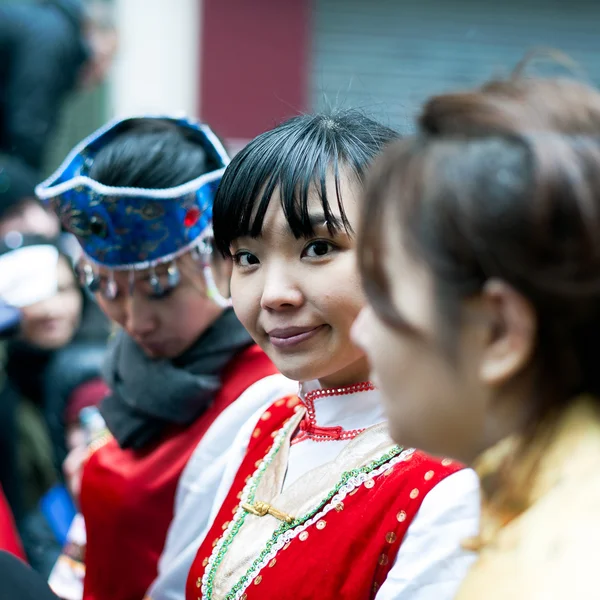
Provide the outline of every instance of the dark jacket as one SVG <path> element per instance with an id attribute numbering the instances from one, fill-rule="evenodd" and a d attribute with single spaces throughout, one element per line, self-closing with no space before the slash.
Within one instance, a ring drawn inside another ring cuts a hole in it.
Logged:
<path id="1" fill-rule="evenodd" d="M 0 600 L 58 600 L 57 596 L 53 594 L 47 584 L 41 576 L 13 555 L 0 551 Z"/>
<path id="2" fill-rule="evenodd" d="M 82 33 L 83 9 L 79 0 L 54 0 L 44 2 L 0 5 L 0 151 L 19 156 L 32 167 L 39 170 L 42 164 L 49 137 L 58 119 L 62 102 L 75 85 L 81 68 L 88 56 L 88 51 Z"/>

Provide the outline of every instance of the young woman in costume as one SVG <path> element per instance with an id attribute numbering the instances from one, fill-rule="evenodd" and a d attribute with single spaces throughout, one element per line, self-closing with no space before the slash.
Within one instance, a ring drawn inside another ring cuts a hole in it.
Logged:
<path id="1" fill-rule="evenodd" d="M 397 137 L 393 131 L 353 110 L 339 114 L 296 117 L 255 139 L 231 161 L 223 177 L 214 205 L 215 240 L 220 250 L 234 261 L 231 289 L 236 315 L 282 373 L 300 383 L 299 395 L 280 398 L 242 429 L 233 447 L 237 456 L 227 469 L 199 548 L 195 546 L 192 568 L 182 560 L 163 561 L 159 578 L 148 595 L 154 600 L 180 597 L 180 589 L 187 575 L 186 599 L 205 599 L 370 598 L 451 599 L 472 558 L 461 549 L 459 541 L 473 532 L 478 516 L 478 490 L 475 474 L 453 461 L 432 458 L 410 448 L 397 447 L 390 439 L 376 388 L 370 381 L 366 355 L 350 342 L 350 328 L 363 303 L 355 257 L 355 235 L 364 169 L 386 144 Z M 192 503 L 174 519 L 173 530 L 208 510 Z M 196 486 L 203 487 L 202 471 L 198 472 Z"/>
<path id="2" fill-rule="evenodd" d="M 240 424 L 264 402 L 285 392 L 289 385 L 244 329 L 217 288 L 221 278 L 227 285 L 228 265 L 213 255 L 211 225 L 213 196 L 229 158 L 209 127 L 183 119 L 144 117 L 111 122 L 78 145 L 56 173 L 37 188 L 38 197 L 50 203 L 59 216 L 64 228 L 78 237 L 83 253 L 79 268 L 84 282 L 108 317 L 121 327 L 109 350 L 103 374 L 110 390 L 99 408 L 109 432 L 95 441 L 82 475 L 80 502 L 87 532 L 86 569 L 83 597 L 87 600 L 130 600 L 141 598 L 154 578 L 172 516 L 181 475 L 198 442 L 212 425 L 205 478 L 220 478 L 219 466 Z M 228 417 L 220 428 L 221 415 Z"/>
<path id="3" fill-rule="evenodd" d="M 600 440 L 598 344 L 600 325 L 600 92 L 575 81 L 513 78 L 471 92 L 433 97 L 423 107 L 418 134 L 389 148 L 372 172 L 362 221 L 360 261 L 369 304 L 357 321 L 353 337 L 367 351 L 383 396 L 394 440 L 477 465 L 483 487 L 481 534 L 472 544 L 480 556 L 457 596 L 461 600 L 593 598 L 597 593 L 596 549 L 600 540 Z"/>

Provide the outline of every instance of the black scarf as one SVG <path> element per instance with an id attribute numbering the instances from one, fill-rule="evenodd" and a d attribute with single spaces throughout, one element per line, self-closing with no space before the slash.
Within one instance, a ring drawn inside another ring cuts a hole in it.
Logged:
<path id="1" fill-rule="evenodd" d="M 192 422 L 208 409 L 221 386 L 220 374 L 233 357 L 253 343 L 251 337 L 239 322 L 232 309 L 227 309 L 188 351 L 173 360 L 154 360 L 147 357 L 136 343 L 123 331 L 119 332 L 109 347 L 103 371 L 104 377 L 112 392 L 103 402 L 100 409 L 108 428 L 122 448 L 139 449 L 156 440 L 167 426 L 172 424 L 186 425 Z"/>

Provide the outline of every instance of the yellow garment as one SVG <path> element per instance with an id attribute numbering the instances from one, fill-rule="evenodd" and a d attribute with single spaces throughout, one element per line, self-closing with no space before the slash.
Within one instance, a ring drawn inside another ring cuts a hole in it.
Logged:
<path id="1" fill-rule="evenodd" d="M 600 414 L 595 404 L 587 398 L 576 402 L 561 419 L 557 427 L 545 441 L 537 440 L 526 454 L 519 453 L 515 440 L 507 440 L 486 453 L 477 466 L 481 478 L 484 503 L 482 508 L 481 535 L 478 539 L 480 557 L 465 580 L 455 600 L 600 600 Z"/>

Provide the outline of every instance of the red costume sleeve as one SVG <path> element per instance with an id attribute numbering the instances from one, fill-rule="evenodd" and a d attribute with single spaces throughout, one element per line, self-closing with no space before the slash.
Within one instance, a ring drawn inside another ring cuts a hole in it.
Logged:
<path id="1" fill-rule="evenodd" d="M 17 532 L 12 513 L 0 487 L 0 550 L 4 550 L 24 560 L 25 556 L 21 542 Z"/>

